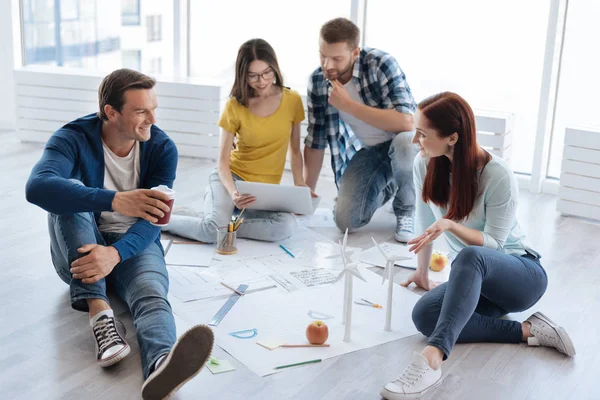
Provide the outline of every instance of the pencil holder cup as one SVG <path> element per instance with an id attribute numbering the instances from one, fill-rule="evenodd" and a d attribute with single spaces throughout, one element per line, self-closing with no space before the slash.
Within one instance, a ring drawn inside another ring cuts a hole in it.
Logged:
<path id="1" fill-rule="evenodd" d="M 229 255 L 237 253 L 237 231 L 228 232 L 228 226 L 217 228 L 217 245 L 216 252 L 223 255 Z"/>

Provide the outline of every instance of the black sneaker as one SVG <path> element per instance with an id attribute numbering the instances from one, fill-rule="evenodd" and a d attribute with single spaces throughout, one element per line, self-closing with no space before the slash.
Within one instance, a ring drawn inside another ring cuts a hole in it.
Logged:
<path id="1" fill-rule="evenodd" d="M 108 367 L 119 362 L 127 356 L 130 352 L 130 348 L 122 335 L 117 328 L 114 317 L 107 315 L 101 315 L 95 322 L 92 327 L 94 335 L 96 346 L 97 361 L 101 367 Z"/>
<path id="2" fill-rule="evenodd" d="M 159 400 L 168 399 L 182 386 L 200 372 L 210 357 L 214 343 L 214 335 L 211 329 L 205 325 L 198 325 L 191 328 L 180 337 L 168 354 L 146 380 L 143 385 L 141 391 L 143 400 Z"/>

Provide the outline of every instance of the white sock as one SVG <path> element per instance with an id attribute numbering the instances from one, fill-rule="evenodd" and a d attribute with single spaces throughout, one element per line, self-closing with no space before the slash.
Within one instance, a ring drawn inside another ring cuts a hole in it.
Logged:
<path id="1" fill-rule="evenodd" d="M 99 318 L 105 315 L 110 316 L 108 317 L 114 318 L 114 313 L 112 309 L 107 309 L 109 310 L 104 310 L 96 314 L 90 319 L 90 324 L 93 328 Z"/>
<path id="2" fill-rule="evenodd" d="M 162 361 L 167 355 L 168 354 L 165 354 L 160 357 L 159 358 L 155 363 L 154 366 L 153 371 L 157 371 L 156 370 Z"/>

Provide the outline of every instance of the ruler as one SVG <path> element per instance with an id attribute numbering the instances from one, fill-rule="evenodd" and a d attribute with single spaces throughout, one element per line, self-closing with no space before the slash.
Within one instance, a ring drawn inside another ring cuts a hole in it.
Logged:
<path id="1" fill-rule="evenodd" d="M 226 302 L 221 308 L 215 315 L 212 319 L 209 324 L 211 326 L 217 326 L 225 316 L 231 309 L 241 296 L 237 293 L 233 293 Z M 237 291 L 244 293 L 249 286 L 246 284 L 242 284 L 237 287 Z"/>

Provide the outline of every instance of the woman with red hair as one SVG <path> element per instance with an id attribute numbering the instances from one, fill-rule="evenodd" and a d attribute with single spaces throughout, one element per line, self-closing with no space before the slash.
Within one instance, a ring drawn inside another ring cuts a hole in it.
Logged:
<path id="1" fill-rule="evenodd" d="M 421 353 L 414 353 L 411 362 L 400 377 L 384 386 L 380 394 L 387 399 L 405 399 L 418 397 L 441 382 L 441 366 L 455 343 L 478 342 L 519 343 L 523 341 L 530 345 L 552 347 L 569 356 L 575 355 L 574 346 L 565 330 L 538 311 L 522 323 L 499 318 L 509 313 L 524 311 L 536 304 L 547 288 L 547 275 L 540 263 L 540 255 L 528 246 L 516 218 L 518 187 L 514 174 L 504 160 L 487 152 L 477 144 L 474 114 L 467 102 L 456 93 L 444 92 L 427 98 L 420 103 L 415 118 L 416 131 L 412 142 L 419 145 L 420 151 L 414 160 L 413 177 L 417 196 L 415 222 L 415 233 L 422 233 L 408 243 L 417 255 L 418 268 L 403 285 L 408 286 L 411 282 L 428 291 L 417 303 L 413 311 L 413 320 L 418 330 L 428 337 L 427 345 Z M 443 233 L 454 257 L 449 281 L 438 286 L 428 278 L 428 267 L 432 252 L 432 242 Z"/>

